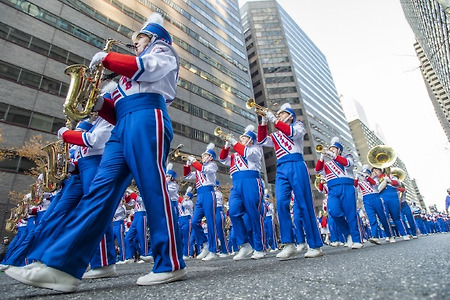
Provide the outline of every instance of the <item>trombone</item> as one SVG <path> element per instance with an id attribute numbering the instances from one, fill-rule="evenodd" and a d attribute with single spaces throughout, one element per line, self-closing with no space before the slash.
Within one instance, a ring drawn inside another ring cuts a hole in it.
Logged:
<path id="1" fill-rule="evenodd" d="M 246 102 L 246 107 L 247 109 L 251 109 L 251 108 L 255 107 L 255 113 L 261 116 L 265 116 L 269 109 L 260 105 L 256 104 L 254 98 L 249 98 Z"/>
<path id="2" fill-rule="evenodd" d="M 224 133 L 221 128 L 222 127 L 216 127 L 214 131 L 214 135 L 217 136 L 223 140 L 226 141 L 231 138 L 235 139 L 234 138 L 234 136 L 230 133 Z"/>

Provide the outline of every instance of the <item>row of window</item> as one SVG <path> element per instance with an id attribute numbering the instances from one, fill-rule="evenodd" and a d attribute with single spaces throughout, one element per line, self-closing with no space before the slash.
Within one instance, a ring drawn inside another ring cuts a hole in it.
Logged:
<path id="1" fill-rule="evenodd" d="M 30 110 L 0 102 L 0 122 L 4 122 L 25 127 L 31 128 L 37 130 L 44 131 L 50 133 L 56 133 L 61 127 L 65 126 L 65 120 Z"/>

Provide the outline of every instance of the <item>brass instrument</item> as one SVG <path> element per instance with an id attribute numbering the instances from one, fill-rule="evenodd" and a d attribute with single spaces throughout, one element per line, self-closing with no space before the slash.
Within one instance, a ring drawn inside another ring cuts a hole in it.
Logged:
<path id="1" fill-rule="evenodd" d="M 400 181 L 402 182 L 406 178 L 406 174 L 404 170 L 400 168 L 394 167 L 395 168 L 391 168 L 390 173 L 394 176 Z"/>
<path id="2" fill-rule="evenodd" d="M 42 189 L 42 185 L 37 182 L 31 185 L 30 184 L 31 201 L 34 205 L 38 205 L 42 203 L 43 197 L 44 194 Z"/>
<path id="3" fill-rule="evenodd" d="M 321 182 L 321 181 L 325 181 L 325 179 L 322 175 L 316 174 L 316 178 L 314 182 L 314 185 L 317 190 L 319 190 L 319 186 Z"/>
<path id="4" fill-rule="evenodd" d="M 87 66 L 80 64 L 69 65 L 65 70 L 65 74 L 70 76 L 70 83 L 69 88 L 63 108 L 64 113 L 70 121 L 79 121 L 88 117 L 96 103 L 100 90 L 100 85 L 103 74 L 104 68 L 102 64 L 97 65 L 91 69 Z M 105 52 L 109 52 L 113 44 L 125 44 L 117 40 L 108 39 L 103 50 Z"/>
<path id="5" fill-rule="evenodd" d="M 60 140 L 49 144 L 41 149 L 46 152 L 47 156 L 47 164 L 44 168 L 43 172 L 44 176 L 44 180 L 43 189 L 48 192 L 56 190 L 56 183 L 66 178 L 68 174 L 69 165 L 70 161 L 69 152 L 69 144 L 64 142 Z"/>
<path id="6" fill-rule="evenodd" d="M 214 135 L 217 136 L 223 140 L 226 141 L 231 138 L 235 138 L 234 137 L 232 134 L 228 133 L 224 133 L 221 128 L 222 127 L 216 127 L 214 131 Z"/>
<path id="7" fill-rule="evenodd" d="M 321 153 L 325 153 L 328 149 L 328 147 L 325 148 L 322 144 L 317 144 L 315 148 L 316 152 Z"/>
<path id="8" fill-rule="evenodd" d="M 387 168 L 394 164 L 397 158 L 397 156 L 393 149 L 391 147 L 384 145 L 378 145 L 369 150 L 368 154 L 367 155 L 368 162 L 374 167 L 379 168 Z"/>
<path id="9" fill-rule="evenodd" d="M 185 161 L 187 161 L 189 156 L 192 156 L 198 160 L 201 161 L 201 157 L 181 152 L 179 149 L 177 149 L 173 152 L 172 157 L 173 161 L 174 160 L 178 158 L 180 158 Z"/>
<path id="10" fill-rule="evenodd" d="M 256 104 L 254 98 L 249 98 L 246 103 L 246 107 L 247 109 L 251 109 L 251 108 L 255 107 L 255 113 L 261 116 L 265 116 L 269 109 L 260 105 Z"/>
<path id="11" fill-rule="evenodd" d="M 11 214 L 9 218 L 5 222 L 5 230 L 9 232 L 10 232 L 14 231 L 16 223 L 17 223 L 18 219 L 16 216 L 16 208 L 12 208 L 11 210 Z"/>

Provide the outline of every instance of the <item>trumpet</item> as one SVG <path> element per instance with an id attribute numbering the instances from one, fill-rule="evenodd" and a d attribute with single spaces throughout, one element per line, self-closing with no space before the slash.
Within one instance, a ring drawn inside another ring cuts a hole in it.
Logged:
<path id="1" fill-rule="evenodd" d="M 217 136 L 223 140 L 226 141 L 232 138 L 234 139 L 234 136 L 232 134 L 228 133 L 224 133 L 221 128 L 222 127 L 216 127 L 214 131 L 214 135 Z"/>
<path id="2" fill-rule="evenodd" d="M 255 113 L 261 116 L 265 116 L 268 111 L 269 113 L 269 109 L 260 105 L 256 104 L 254 98 L 249 98 L 246 103 L 246 107 L 247 109 L 251 109 L 251 108 L 255 107 Z"/>
<path id="3" fill-rule="evenodd" d="M 175 149 L 172 154 L 172 159 L 174 160 L 178 158 L 180 158 L 185 161 L 187 161 L 189 156 L 193 156 L 196 159 L 200 161 L 201 161 L 201 157 L 181 152 L 179 149 Z"/>

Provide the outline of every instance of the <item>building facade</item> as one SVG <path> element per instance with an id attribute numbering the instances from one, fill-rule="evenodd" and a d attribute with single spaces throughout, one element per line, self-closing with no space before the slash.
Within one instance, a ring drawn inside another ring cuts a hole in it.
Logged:
<path id="1" fill-rule="evenodd" d="M 241 9 L 241 15 L 251 76 L 253 85 L 255 102 L 274 111 L 286 102 L 290 103 L 299 118 L 305 125 L 307 133 L 304 143 L 304 159 L 310 171 L 312 184 L 315 178 L 314 167 L 318 157 L 314 147 L 319 144 L 328 145 L 334 136 L 338 136 L 343 145 L 345 153 L 356 154 L 352 138 L 332 77 L 325 55 L 321 52 L 281 6 L 275 1 L 270 1 L 253 1 L 245 3 Z M 264 149 L 268 180 L 270 184 L 275 181 L 276 158 L 272 150 Z M 314 189 L 315 206 L 318 210 L 321 205 L 322 196 Z"/>
<path id="2" fill-rule="evenodd" d="M 169 109 L 175 136 L 171 146 L 184 145 L 181 151 L 190 154 L 199 155 L 205 151 L 208 143 L 215 142 L 217 155 L 224 142 L 214 135 L 214 130 L 219 125 L 225 133 L 242 134 L 248 124 L 257 124 L 256 115 L 245 107 L 246 100 L 253 95 L 248 69 L 247 54 L 241 28 L 238 0 L 159 1 L 155 0 L 114 0 L 108 1 L 52 0 L 46 1 L 4 0 L 0 5 L 2 13 L 1 24 L 1 39 L 0 80 L 2 92 L 0 98 L 0 126 L 5 140 L 1 148 L 20 147 L 33 136 L 41 135 L 43 141 L 56 141 L 56 131 L 66 123 L 62 108 L 69 85 L 69 77 L 64 74 L 64 69 L 71 64 L 88 64 L 93 55 L 104 47 L 106 38 L 111 38 L 129 43 L 133 32 L 140 29 L 151 12 L 160 12 L 164 18 L 165 27 L 173 37 L 173 44 L 180 57 L 180 73 L 177 96 Z M 33 164 L 22 157 L 17 157 L 0 162 L 0 224 L 0 232 L 5 228 L 5 218 L 9 217 L 9 209 L 21 199 L 8 199 L 8 191 L 25 191 L 35 179 L 23 173 Z M 218 180 L 224 183 L 230 180 L 228 167 L 219 166 Z M 175 170 L 181 178 L 182 161 L 178 158 L 173 160 Z M 134 54 L 120 45 L 114 47 L 112 51 Z"/>
<path id="3" fill-rule="evenodd" d="M 406 18 L 415 36 L 417 43 L 414 47 L 421 63 L 421 71 L 427 86 L 429 94 L 439 120 L 450 142 L 449 130 L 450 126 L 450 43 L 449 35 L 450 29 L 450 16 L 448 12 L 448 2 L 442 1 L 400 0 Z"/>

